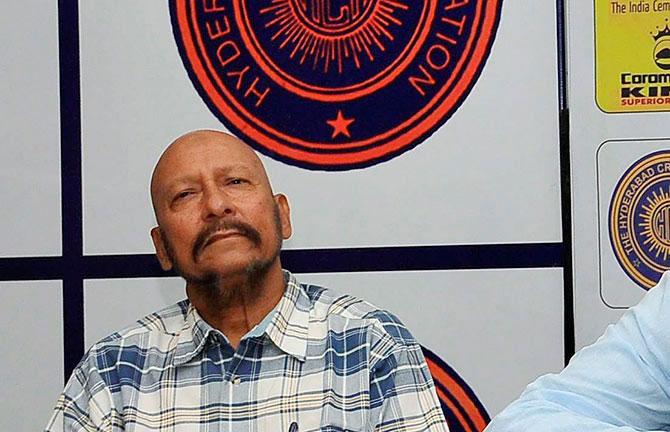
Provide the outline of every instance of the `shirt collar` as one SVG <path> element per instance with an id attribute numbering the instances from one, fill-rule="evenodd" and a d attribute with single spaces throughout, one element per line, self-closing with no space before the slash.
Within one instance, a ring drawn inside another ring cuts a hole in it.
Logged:
<path id="1" fill-rule="evenodd" d="M 276 346 L 286 353 L 295 357 L 300 361 L 304 361 L 306 357 L 308 328 L 311 305 L 311 301 L 304 289 L 290 272 L 284 271 L 286 283 L 286 289 L 284 294 L 277 306 L 273 317 L 266 330 L 268 336 Z"/>
<path id="2" fill-rule="evenodd" d="M 290 272 L 284 270 L 284 276 L 286 283 L 286 288 L 284 294 L 275 308 L 271 313 L 272 317 L 264 331 L 275 345 L 284 352 L 295 357 L 300 361 L 304 361 L 306 356 L 308 327 L 311 302 L 304 289 Z M 201 318 L 196 309 L 189 303 L 184 319 L 184 323 L 178 335 L 174 358 L 174 364 L 178 366 L 187 362 L 197 355 L 204 347 L 212 332 L 220 333 Z"/>
<path id="3" fill-rule="evenodd" d="M 197 355 L 204 347 L 211 333 L 217 331 L 202 319 L 193 305 L 189 301 L 189 305 L 184 318 L 184 323 L 177 338 L 177 343 L 174 358 L 174 364 L 178 366 L 187 362 Z"/>

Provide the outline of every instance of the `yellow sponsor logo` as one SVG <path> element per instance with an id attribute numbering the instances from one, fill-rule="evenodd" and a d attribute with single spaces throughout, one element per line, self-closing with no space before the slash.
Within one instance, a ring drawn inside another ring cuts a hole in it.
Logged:
<path id="1" fill-rule="evenodd" d="M 664 111 L 670 110 L 670 0 L 595 0 L 596 102 L 603 111 L 612 113 L 621 112 Z"/>

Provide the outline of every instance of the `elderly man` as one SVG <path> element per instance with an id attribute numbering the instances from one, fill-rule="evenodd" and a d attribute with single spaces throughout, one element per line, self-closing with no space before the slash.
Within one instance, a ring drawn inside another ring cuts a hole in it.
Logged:
<path id="1" fill-rule="evenodd" d="M 135 325 L 111 335 L 91 347 L 70 378 L 47 427 L 47 431 L 289 431 L 356 430 L 405 431 L 447 431 L 447 427 L 419 346 L 405 327 L 394 316 L 363 301 L 314 286 L 300 284 L 293 275 L 282 269 L 279 255 L 283 239 L 289 238 L 292 232 L 287 197 L 274 194 L 260 160 L 250 148 L 230 135 L 213 131 L 196 131 L 180 137 L 163 153 L 152 175 L 151 195 L 158 226 L 150 232 L 160 264 L 164 270 L 173 269 L 185 279 L 188 299 L 139 320 Z"/>

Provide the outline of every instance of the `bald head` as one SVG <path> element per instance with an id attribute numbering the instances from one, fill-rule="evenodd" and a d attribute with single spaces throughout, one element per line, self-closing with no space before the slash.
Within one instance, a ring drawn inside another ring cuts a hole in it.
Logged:
<path id="1" fill-rule="evenodd" d="M 179 137 L 168 146 L 159 159 L 154 169 L 151 179 L 151 197 L 154 210 L 158 219 L 161 206 L 161 200 L 167 192 L 177 184 L 187 181 L 198 175 L 200 169 L 217 168 L 224 170 L 236 167 L 249 171 L 266 187 L 271 191 L 270 183 L 262 163 L 252 148 L 234 136 L 220 131 L 210 130 L 196 130 L 185 134 Z M 215 162 L 219 167 L 212 166 Z"/>
<path id="2" fill-rule="evenodd" d="M 282 241 L 291 235 L 290 211 L 286 197 L 281 194 L 273 194 L 265 169 L 255 152 L 240 140 L 226 133 L 208 130 L 201 130 L 185 134 L 171 143 L 158 160 L 151 179 L 151 195 L 158 225 L 150 231 L 160 264 L 164 270 L 173 269 L 187 280 L 187 290 L 219 291 L 225 286 L 249 285 L 251 280 L 263 280 L 270 273 L 283 288 L 283 277 L 279 255 Z"/>

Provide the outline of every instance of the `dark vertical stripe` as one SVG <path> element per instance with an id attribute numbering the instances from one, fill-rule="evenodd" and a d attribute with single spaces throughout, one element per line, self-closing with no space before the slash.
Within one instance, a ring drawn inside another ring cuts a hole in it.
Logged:
<path id="1" fill-rule="evenodd" d="M 565 0 L 557 0 L 557 26 L 558 76 L 560 153 L 561 198 L 562 218 L 563 266 L 564 292 L 564 360 L 566 364 L 574 354 L 575 348 L 573 271 L 572 250 L 573 244 L 572 240 L 571 197 L 571 179 L 569 125 L 569 111 L 567 95 L 567 60 L 566 39 L 567 26 Z"/>
<path id="2" fill-rule="evenodd" d="M 63 283 L 63 302 L 64 346 L 64 378 L 66 382 L 83 356 L 84 344 L 84 327 L 83 280 L 80 276 L 79 278 L 64 278 Z"/>
<path id="3" fill-rule="evenodd" d="M 81 127 L 80 104 L 80 73 L 78 7 L 78 0 L 58 0 L 59 34 L 60 111 L 61 166 L 63 283 L 64 351 L 64 360 L 65 378 L 67 379 L 83 354 L 84 339 L 82 260 L 83 243 L 82 236 L 82 196 L 81 173 Z"/>

